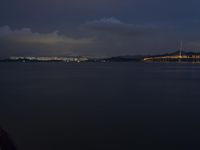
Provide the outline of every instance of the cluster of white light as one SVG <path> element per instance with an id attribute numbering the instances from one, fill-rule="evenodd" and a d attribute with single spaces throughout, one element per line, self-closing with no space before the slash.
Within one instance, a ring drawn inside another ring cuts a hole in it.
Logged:
<path id="1" fill-rule="evenodd" d="M 21 57 L 19 57 L 13 56 L 8 59 L 13 60 L 23 60 L 38 61 L 57 61 L 72 62 L 81 62 L 86 61 L 89 59 L 85 57 L 29 57 L 31 56 L 24 57 L 19 56 Z"/>

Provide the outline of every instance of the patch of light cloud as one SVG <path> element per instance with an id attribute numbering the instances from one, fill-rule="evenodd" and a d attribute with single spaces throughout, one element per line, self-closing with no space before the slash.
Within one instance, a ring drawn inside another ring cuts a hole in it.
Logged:
<path id="1" fill-rule="evenodd" d="M 44 44 L 48 44 L 52 45 L 60 43 L 63 44 L 88 44 L 92 42 L 92 39 L 88 38 L 78 38 L 68 37 L 64 35 L 60 35 L 58 31 L 55 31 L 50 33 L 46 33 L 32 32 L 33 31 L 29 28 L 24 28 L 13 30 L 8 26 L 2 26 L 4 27 L 0 27 L 0 38 L 2 38 L 15 41 L 15 42 L 19 42 L 29 44 L 27 43 Z"/>

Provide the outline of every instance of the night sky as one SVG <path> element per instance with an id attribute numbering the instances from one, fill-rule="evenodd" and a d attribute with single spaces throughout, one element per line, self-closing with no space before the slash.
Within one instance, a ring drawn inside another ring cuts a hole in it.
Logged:
<path id="1" fill-rule="evenodd" d="M 197 51 L 200 50 L 200 0 L 0 0 L 0 57 L 13 56 L 58 56 L 73 55 L 96 56 L 107 56 L 126 55 L 162 53 L 174 51 L 178 49 L 180 40 L 183 40 L 185 50 Z"/>

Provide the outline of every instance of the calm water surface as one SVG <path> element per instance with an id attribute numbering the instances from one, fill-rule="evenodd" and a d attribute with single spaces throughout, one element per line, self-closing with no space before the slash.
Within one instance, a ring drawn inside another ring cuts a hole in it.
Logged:
<path id="1" fill-rule="evenodd" d="M 80 150 L 84 149 L 93 150 L 108 150 L 149 149 L 151 148 L 163 150 L 182 149 L 199 149 L 200 137 L 200 64 L 174 64 L 114 63 L 89 63 L 75 64 L 53 63 L 0 63 L 0 125 L 9 132 L 16 144 L 19 150 Z"/>

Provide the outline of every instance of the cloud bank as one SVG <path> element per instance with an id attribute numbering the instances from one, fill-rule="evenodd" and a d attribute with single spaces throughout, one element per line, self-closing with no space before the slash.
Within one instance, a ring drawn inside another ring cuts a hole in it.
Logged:
<path id="1" fill-rule="evenodd" d="M 64 35 L 60 35 L 58 31 L 55 31 L 50 33 L 46 33 L 32 32 L 30 28 L 24 28 L 12 30 L 9 26 L 2 26 L 4 27 L 0 27 L 0 46 L 2 53 L 2 55 L 15 55 L 19 54 L 24 55 L 29 55 L 29 52 L 32 56 L 33 54 L 38 55 L 47 55 L 51 54 L 55 55 L 68 54 L 74 53 L 72 51 L 79 48 L 84 47 L 84 45 L 88 45 L 88 44 L 92 43 L 92 39 L 88 38 L 79 38 L 69 37 Z"/>
<path id="2" fill-rule="evenodd" d="M 43 55 L 47 56 L 52 55 L 75 55 L 98 56 L 108 56 L 119 55 L 153 53 L 159 52 L 162 50 L 171 51 L 177 49 L 180 38 L 177 33 L 173 30 L 153 25 L 142 25 L 127 23 L 115 18 L 111 17 L 112 18 L 103 18 L 90 21 L 83 23 L 77 28 L 75 28 L 73 33 L 69 35 L 63 34 L 65 33 L 60 34 L 59 31 L 55 31 L 47 33 L 33 32 L 30 28 L 12 29 L 8 26 L 4 26 L 0 27 L 0 46 L 1 56 L 22 55 Z M 192 43 L 191 41 L 188 42 Z"/>
<path id="3" fill-rule="evenodd" d="M 58 31 L 55 31 L 51 33 L 48 33 L 44 34 L 36 32 L 32 32 L 30 28 L 25 28 L 13 30 L 8 26 L 3 26 L 5 27 L 0 27 L 0 38 L 2 38 L 12 40 L 19 42 L 26 43 L 43 44 L 47 44 L 52 45 L 61 43 L 62 44 L 87 44 L 91 42 L 91 39 L 78 39 L 70 37 L 68 37 L 61 35 L 58 34 Z"/>
<path id="4" fill-rule="evenodd" d="M 91 30 L 105 33 L 109 34 L 113 34 L 121 36 L 137 36 L 143 34 L 150 34 L 150 32 L 154 32 L 158 29 L 151 26 L 147 26 L 137 25 L 125 23 L 115 18 L 103 18 L 101 19 L 92 21 L 85 24 L 85 27 Z"/>

